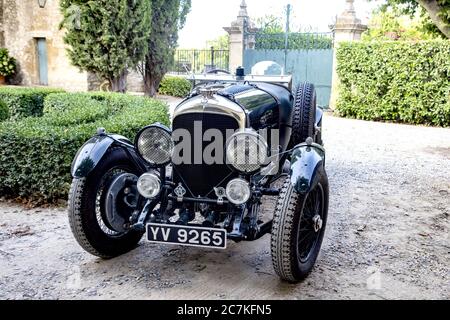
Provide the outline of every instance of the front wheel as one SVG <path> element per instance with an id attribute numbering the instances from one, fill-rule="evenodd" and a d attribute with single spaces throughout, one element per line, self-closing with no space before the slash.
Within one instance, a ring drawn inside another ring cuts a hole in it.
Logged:
<path id="1" fill-rule="evenodd" d="M 128 220 L 135 209 L 137 193 L 130 177 L 137 176 L 136 170 L 130 164 L 125 152 L 119 148 L 111 149 L 89 177 L 81 179 L 74 179 L 69 195 L 69 206 L 68 210 L 70 226 L 75 238 L 82 248 L 93 255 L 106 259 L 118 256 L 134 249 L 144 234 L 134 230 L 122 230 L 116 223 Z M 127 176 L 129 185 L 118 188 L 117 183 L 123 176 Z M 113 196 L 114 204 L 106 198 Z M 111 215 L 111 206 L 113 206 L 115 217 Z"/>
<path id="2" fill-rule="evenodd" d="M 273 223 L 271 245 L 272 257 L 274 269 L 281 279 L 294 283 L 298 282 L 306 278 L 312 270 L 319 254 L 324 235 L 327 220 L 328 210 L 329 193 L 328 180 L 325 174 L 322 174 L 317 185 L 307 194 L 300 194 L 296 192 L 289 178 L 285 183 L 276 206 Z"/>

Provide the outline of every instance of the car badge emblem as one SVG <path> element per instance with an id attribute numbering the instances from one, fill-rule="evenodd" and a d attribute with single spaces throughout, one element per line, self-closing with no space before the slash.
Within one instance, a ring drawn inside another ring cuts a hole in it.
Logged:
<path id="1" fill-rule="evenodd" d="M 224 188 L 220 187 L 218 188 L 214 188 L 214 190 L 218 199 L 218 204 L 221 205 L 224 203 L 224 198 L 226 195 L 226 190 Z"/>
<path id="2" fill-rule="evenodd" d="M 182 202 L 184 197 L 186 193 L 186 189 L 183 187 L 181 183 L 180 183 L 176 189 L 175 188 L 174 192 L 177 197 L 177 201 L 179 202 Z"/>

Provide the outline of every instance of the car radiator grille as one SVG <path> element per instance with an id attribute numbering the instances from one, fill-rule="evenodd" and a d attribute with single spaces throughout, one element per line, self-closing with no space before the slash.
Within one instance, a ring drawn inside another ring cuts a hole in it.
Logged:
<path id="1" fill-rule="evenodd" d="M 174 181 L 177 185 L 180 183 L 186 188 L 187 192 L 186 196 L 196 197 L 203 197 L 216 198 L 214 190 L 215 187 L 225 187 L 229 181 L 237 176 L 226 164 L 217 164 L 209 165 L 205 163 L 202 156 L 202 164 L 195 164 L 194 159 L 194 122 L 202 122 L 202 136 L 208 129 L 216 129 L 220 131 L 224 138 L 224 144 L 226 137 L 226 131 L 231 129 L 235 130 L 239 129 L 239 124 L 235 119 L 229 116 L 223 115 L 204 113 L 192 113 L 177 116 L 173 121 L 173 130 L 184 129 L 188 131 L 191 135 L 191 160 L 189 164 L 174 165 L 173 175 Z M 202 151 L 208 146 L 212 142 L 203 142 Z"/>

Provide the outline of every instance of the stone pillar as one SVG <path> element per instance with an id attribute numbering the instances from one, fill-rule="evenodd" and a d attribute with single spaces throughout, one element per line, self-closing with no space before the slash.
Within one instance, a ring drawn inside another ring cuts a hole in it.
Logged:
<path id="1" fill-rule="evenodd" d="M 334 36 L 334 50 L 333 73 L 332 91 L 330 105 L 330 107 L 333 111 L 336 107 L 336 104 L 338 99 L 338 95 L 339 79 L 337 73 L 337 65 L 336 52 L 338 47 L 341 42 L 348 41 L 357 41 L 361 40 L 361 35 L 368 29 L 366 25 L 362 24 L 360 19 L 358 19 L 356 13 L 354 5 L 354 0 L 346 0 L 347 5 L 345 10 L 342 14 L 337 17 L 336 22 L 332 29 Z"/>
<path id="2" fill-rule="evenodd" d="M 243 60 L 244 50 L 248 48 L 249 49 L 254 49 L 255 45 L 255 36 L 253 35 L 246 36 L 246 32 L 251 33 L 255 33 L 257 29 L 255 27 L 250 18 L 248 14 L 246 0 L 242 0 L 240 7 L 239 13 L 236 20 L 232 22 L 230 27 L 224 27 L 224 29 L 230 36 L 229 48 L 230 52 L 229 63 L 230 72 L 234 73 L 237 67 L 243 66 L 244 62 Z"/>

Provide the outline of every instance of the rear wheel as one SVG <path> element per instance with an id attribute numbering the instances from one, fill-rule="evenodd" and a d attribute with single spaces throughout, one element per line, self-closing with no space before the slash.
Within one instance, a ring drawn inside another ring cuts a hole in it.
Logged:
<path id="1" fill-rule="evenodd" d="M 131 177 L 137 175 L 136 170 L 130 165 L 127 157 L 123 150 L 117 148 L 111 149 L 89 177 L 81 179 L 74 179 L 72 185 L 69 195 L 69 220 L 72 231 L 77 241 L 82 248 L 93 255 L 103 258 L 110 258 L 118 256 L 134 249 L 142 237 L 144 233 L 132 230 L 127 231 L 123 230 L 117 231 L 119 228 L 113 228 L 115 220 L 108 217 L 106 205 L 108 192 L 112 187 L 112 183 L 120 179 L 120 176 L 126 175 Z M 126 187 L 127 191 L 121 190 L 116 190 L 114 195 L 115 203 L 114 202 L 115 209 L 124 217 L 117 217 L 125 222 L 135 209 L 136 202 L 132 195 L 128 194 L 134 187 L 131 185 Z"/>
<path id="2" fill-rule="evenodd" d="M 281 279 L 293 283 L 298 282 L 306 278 L 312 270 L 319 254 L 326 226 L 328 211 L 328 201 L 329 197 L 328 182 L 326 175 L 321 175 L 319 182 L 307 195 L 296 193 L 289 178 L 285 184 L 278 200 L 274 216 L 271 244 L 272 257 L 274 269 Z"/>
<path id="3" fill-rule="evenodd" d="M 316 102 L 316 93 L 314 85 L 310 83 L 303 83 L 298 87 L 295 98 L 293 117 L 293 124 L 291 140 L 290 144 L 291 148 L 306 141 L 310 137 L 314 139 L 315 135 Z"/>

